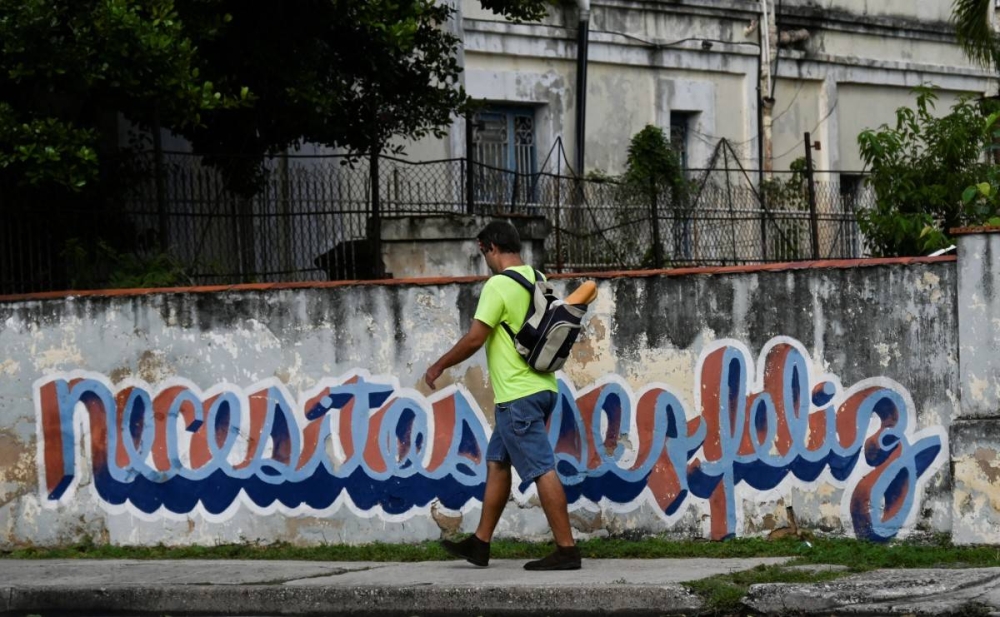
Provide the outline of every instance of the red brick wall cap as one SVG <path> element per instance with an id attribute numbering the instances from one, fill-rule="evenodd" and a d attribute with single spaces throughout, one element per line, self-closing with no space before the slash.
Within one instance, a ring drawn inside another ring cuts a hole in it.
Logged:
<path id="1" fill-rule="evenodd" d="M 986 225 L 981 226 L 975 226 L 954 228 L 949 231 L 950 235 L 955 236 L 978 234 L 991 234 L 1000 233 L 1000 226 Z"/>
<path id="2" fill-rule="evenodd" d="M 67 291 L 56 291 L 0 296 L 0 302 L 12 302 L 84 297 L 121 297 L 166 294 L 191 294 L 302 289 L 328 289 L 361 286 L 432 286 L 473 283 L 485 280 L 482 276 L 440 277 L 393 279 L 370 281 L 351 280 L 346 281 L 298 282 L 153 288 Z M 754 274 L 754 273 L 899 266 L 953 262 L 958 259 L 952 255 L 935 257 L 876 258 L 848 260 L 826 260 L 735 266 L 679 268 L 656 270 L 622 271 L 552 274 L 549 278 L 553 280 L 596 279 L 672 277 L 704 275 Z"/>

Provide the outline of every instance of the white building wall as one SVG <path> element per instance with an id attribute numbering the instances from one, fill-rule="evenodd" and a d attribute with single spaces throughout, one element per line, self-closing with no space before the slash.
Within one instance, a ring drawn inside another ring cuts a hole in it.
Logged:
<path id="1" fill-rule="evenodd" d="M 756 0 L 690 0 L 660 3 L 599 0 L 592 3 L 588 75 L 586 169 L 615 174 L 623 170 L 631 137 L 648 123 L 669 130 L 671 111 L 691 112 L 688 139 L 689 167 L 707 165 L 715 143 L 722 137 L 736 144 L 748 168 L 757 168 L 757 27 L 761 4 Z M 781 170 L 803 155 L 803 133 L 810 132 L 823 146 L 815 155 L 817 168 L 860 170 L 857 137 L 859 132 L 893 120 L 896 107 L 913 104 L 912 87 L 931 84 L 943 89 L 940 110 L 943 114 L 960 93 L 985 94 L 995 90 L 993 74 L 970 63 L 955 43 L 950 20 L 951 0 L 783 0 L 778 21 L 781 31 L 808 29 L 809 39 L 795 48 L 781 48 L 771 66 L 774 79 L 773 169 Z M 570 163 L 575 158 L 577 9 L 571 5 L 556 6 L 543 24 L 512 24 L 485 10 L 474 0 L 461 0 L 461 31 L 466 90 L 475 98 L 491 103 L 528 104 L 536 109 L 536 140 L 539 165 L 560 139 Z M 413 146 L 408 153 L 417 160 L 464 155 L 464 125 L 457 122 L 444 147 Z M 711 49 L 704 49 L 701 41 L 712 41 Z"/>

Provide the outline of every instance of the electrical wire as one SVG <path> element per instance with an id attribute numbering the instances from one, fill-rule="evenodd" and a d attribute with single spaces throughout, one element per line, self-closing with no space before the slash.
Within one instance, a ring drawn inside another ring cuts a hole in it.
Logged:
<path id="1" fill-rule="evenodd" d="M 703 43 L 710 43 L 723 45 L 744 46 L 751 46 L 760 49 L 762 43 L 749 41 L 729 41 L 699 37 L 690 37 L 666 43 L 657 43 L 623 32 L 591 29 L 591 33 L 607 34 L 621 37 L 638 42 L 651 49 L 661 50 L 685 43 L 695 41 Z M 720 140 L 725 138 L 689 129 L 689 132 L 694 133 L 706 143 L 714 146 L 716 142 L 712 142 L 707 140 Z M 743 146 L 754 142 L 758 139 L 757 135 L 740 142 L 729 142 L 736 146 Z M 547 25 L 544 27 L 569 31 L 575 31 L 576 29 L 565 26 Z M 481 20 L 490 23 L 508 23 L 498 20 Z M 776 81 L 772 79 L 772 95 Z M 703 48 L 701 51 L 710 51 Z"/>
<path id="2" fill-rule="evenodd" d="M 658 43 L 646 40 L 636 36 L 621 32 L 591 29 L 591 33 L 607 34 L 619 36 L 639 42 L 653 49 L 659 49 L 672 46 L 691 41 L 699 41 L 704 39 L 691 38 L 687 38 L 667 43 Z"/>
<path id="3" fill-rule="evenodd" d="M 783 0 L 778 0 L 778 4 L 774 16 L 775 30 L 778 36 L 778 40 L 776 42 L 776 46 L 774 66 L 772 73 L 771 73 L 774 79 L 772 79 L 770 96 L 773 100 L 776 89 L 778 71 L 780 64 L 780 35 L 779 18 L 782 11 Z"/>
<path id="4" fill-rule="evenodd" d="M 735 146 L 743 146 L 755 142 L 759 138 L 755 135 L 746 140 L 738 142 L 729 140 L 729 138 L 705 133 L 698 131 L 695 129 L 689 129 L 689 132 L 693 133 L 707 143 L 714 146 L 717 141 L 725 139 Z M 709 140 L 715 140 L 713 141 L 707 141 Z"/>
<path id="5" fill-rule="evenodd" d="M 813 133 L 821 127 L 837 108 L 839 101 L 839 99 L 828 112 L 809 133 Z M 805 143 L 805 139 L 802 139 L 794 146 L 782 154 L 776 156 L 772 156 L 772 160 L 780 159 L 793 152 Z"/>
<path id="6" fill-rule="evenodd" d="M 714 43 L 726 45 L 746 45 L 759 48 L 761 44 L 750 41 L 728 41 L 717 39 L 712 39 L 701 37 L 690 37 L 665 43 L 659 43 L 645 39 L 624 32 L 590 29 L 590 33 L 608 34 L 618 36 L 638 42 L 652 49 L 663 49 L 689 42 L 701 42 Z M 539 24 L 540 26 L 545 28 L 563 30 L 571 32 L 576 32 L 577 28 L 566 26 Z M 486 23 L 509 24 L 509 22 L 497 20 L 476 20 Z"/>
<path id="7" fill-rule="evenodd" d="M 779 119 L 785 115 L 791 108 L 797 99 L 804 86 L 804 80 L 798 80 L 798 86 L 794 95 L 786 108 L 781 112 L 775 116 L 772 117 L 772 123 L 776 122 Z"/>

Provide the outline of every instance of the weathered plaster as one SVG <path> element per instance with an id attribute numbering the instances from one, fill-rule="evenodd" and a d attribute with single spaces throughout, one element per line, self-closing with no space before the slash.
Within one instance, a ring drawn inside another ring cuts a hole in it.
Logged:
<path id="1" fill-rule="evenodd" d="M 960 347 L 962 418 L 1000 418 L 1000 322 L 996 319 L 1000 312 L 1000 287 L 998 283 L 1000 272 L 1000 233 L 961 234 L 958 240 L 959 256 L 966 265 L 961 269 L 958 284 L 958 305 L 962 343 Z"/>
<path id="2" fill-rule="evenodd" d="M 646 123 L 669 127 L 667 108 L 701 112 L 699 132 L 709 141 L 689 139 L 694 167 L 704 164 L 713 144 L 722 137 L 747 146 L 742 154 L 744 166 L 756 167 L 757 37 L 752 24 L 759 16 L 759 3 L 732 0 L 639 3 L 608 0 L 592 2 L 589 43 L 587 168 L 620 173 L 628 140 Z M 861 168 L 856 139 L 859 131 L 891 120 L 896 107 L 912 103 L 911 88 L 930 83 L 942 88 L 948 98 L 963 93 L 992 93 L 995 89 L 993 75 L 969 61 L 956 43 L 950 23 L 951 2 L 842 0 L 819 3 L 802 0 L 787 0 L 777 18 L 782 30 L 806 29 L 810 36 L 801 49 L 781 49 L 771 67 L 775 74 L 775 110 L 792 108 L 777 126 L 773 148 L 775 169 L 786 168 L 801 152 L 802 133 L 809 131 L 824 144 L 816 163 L 825 169 L 853 171 Z M 541 24 L 511 24 L 482 9 L 476 1 L 465 0 L 460 35 L 470 78 L 465 83 L 472 97 L 493 102 L 538 104 L 539 149 L 546 152 L 560 135 L 569 154 L 573 152 L 576 10 L 572 5 L 556 9 Z M 515 88 L 498 88 L 474 77 L 475 70 L 488 67 L 494 82 L 537 84 L 529 97 Z M 663 81 L 697 84 L 668 105 L 661 94 Z M 873 91 L 860 109 L 838 91 L 868 85 Z M 705 90 L 715 88 L 714 101 L 705 97 Z M 711 50 L 702 49 L 701 41 L 714 41 Z M 946 110 L 949 102 L 943 99 L 938 110 Z M 732 79 L 738 79 L 738 92 L 733 92 Z M 459 143 L 453 130 L 451 144 Z"/>
<path id="3" fill-rule="evenodd" d="M 1000 431 L 997 420 L 971 420 L 958 422 L 952 429 L 954 484 L 953 515 L 955 519 L 953 539 L 957 544 L 995 544 L 1000 542 L 1000 497 L 997 480 L 1000 475 L 1000 450 L 997 445 Z"/>
<path id="4" fill-rule="evenodd" d="M 329 507 L 258 505 L 240 499 L 218 514 L 199 508 L 147 513 L 135 506 L 112 505 L 99 495 L 90 462 L 94 454 L 82 405 L 61 427 L 78 436 L 72 446 L 76 474 L 64 497 L 52 498 L 51 478 L 41 457 L 58 453 L 52 442 L 40 438 L 40 389 L 81 377 L 112 393 L 135 387 L 153 396 L 175 386 L 190 392 L 233 392 L 244 411 L 256 392 L 279 392 L 290 403 L 295 435 L 305 430 L 308 394 L 357 373 L 388 382 L 398 397 L 411 397 L 426 414 L 436 401 L 460 397 L 486 433 L 492 419 L 492 396 L 482 353 L 445 373 L 435 394 L 419 384 L 424 369 L 468 329 L 477 302 L 479 282 L 386 285 L 51 299 L 0 303 L 0 362 L 6 368 L 0 383 L 0 544 L 66 544 L 84 537 L 119 544 L 174 544 L 283 540 L 305 544 L 327 542 L 416 541 L 474 528 L 478 511 L 475 500 L 445 503 L 449 495 L 397 513 L 340 502 Z M 600 280 L 600 296 L 588 315 L 585 330 L 561 379 L 577 402 L 596 392 L 625 392 L 635 410 L 642 393 L 655 390 L 675 396 L 683 420 L 700 424 L 711 410 L 698 405 L 714 374 L 704 363 L 718 349 L 731 349 L 746 361 L 755 393 L 764 350 L 791 343 L 813 383 L 827 379 L 845 392 L 861 382 L 898 394 L 909 440 L 939 439 L 942 450 L 914 490 L 905 523 L 881 533 L 949 532 L 952 500 L 946 433 L 955 414 L 958 379 L 955 263 L 928 264 L 680 276 L 634 276 Z M 732 492 L 733 511 L 717 511 L 695 495 L 671 501 L 663 486 L 652 484 L 634 498 L 573 499 L 573 524 L 580 536 L 661 532 L 678 537 L 713 537 L 730 529 L 741 535 L 763 534 L 784 523 L 784 508 L 792 504 L 801 527 L 853 535 L 859 519 L 846 507 L 868 467 L 860 464 L 850 478 L 803 480 L 790 475 L 775 487 L 760 491 L 738 482 Z M 615 465 L 583 461 L 599 492 L 617 485 L 610 476 L 598 483 L 596 477 L 644 462 L 640 451 L 648 436 L 630 424 L 614 435 Z M 540 539 L 549 533 L 532 488 L 517 493 L 499 528 L 500 535 Z M 344 444 L 346 425 L 334 423 L 333 432 L 315 445 L 336 474 L 352 459 Z M 187 421 L 180 424 L 178 470 L 196 466 Z M 247 456 L 256 437 L 245 422 L 225 469 Z M 274 479 L 286 492 L 303 478 L 284 467 Z M 261 433 L 262 458 L 280 456 L 277 438 Z M 557 279 L 557 291 L 563 295 L 576 286 L 577 279 Z M 609 432 L 610 420 L 602 412 L 595 426 Z M 665 514 L 662 504 L 677 503 L 677 510 Z M 771 444 L 768 457 L 783 451 Z"/>

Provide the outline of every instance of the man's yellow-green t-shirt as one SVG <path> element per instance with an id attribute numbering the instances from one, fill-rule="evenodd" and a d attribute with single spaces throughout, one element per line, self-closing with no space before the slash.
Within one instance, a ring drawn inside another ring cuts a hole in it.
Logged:
<path id="1" fill-rule="evenodd" d="M 484 284 L 474 318 L 493 328 L 486 342 L 487 363 L 496 403 L 504 403 L 543 391 L 559 391 L 554 373 L 540 373 L 532 369 L 517 352 L 509 334 L 500 324 L 505 321 L 516 334 L 520 330 L 532 298 L 531 294 L 515 280 L 503 275 L 494 275 Z M 524 265 L 509 268 L 524 276 L 529 282 L 535 283 L 535 272 L 531 266 Z"/>

